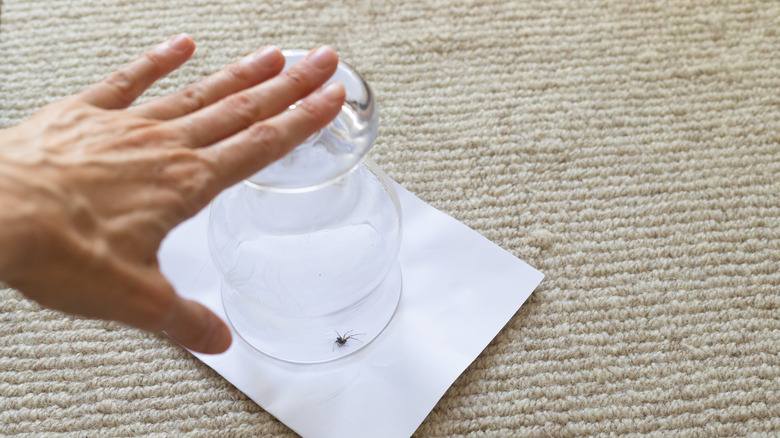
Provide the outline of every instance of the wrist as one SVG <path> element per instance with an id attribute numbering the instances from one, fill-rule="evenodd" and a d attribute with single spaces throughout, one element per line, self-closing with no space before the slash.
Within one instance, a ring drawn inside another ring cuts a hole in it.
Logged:
<path id="1" fill-rule="evenodd" d="M 8 168 L 7 163 L 0 162 L 0 282 L 12 285 L 22 274 L 23 269 L 27 269 L 27 259 L 34 245 L 34 212 L 35 206 L 18 182 L 19 176 L 15 170 Z"/>
<path id="2" fill-rule="evenodd" d="M 0 195 L 0 209 L 4 210 L 0 215 L 0 261 L 0 283 L 13 284 L 18 279 L 26 265 L 25 261 L 33 243 L 29 216 L 23 213 L 24 207 L 17 202 L 9 201 L 6 196 Z"/>

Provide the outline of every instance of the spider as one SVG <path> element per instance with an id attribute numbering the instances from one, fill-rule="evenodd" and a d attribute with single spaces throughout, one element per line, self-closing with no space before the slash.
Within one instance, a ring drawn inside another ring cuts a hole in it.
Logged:
<path id="1" fill-rule="evenodd" d="M 358 333 L 350 334 L 353 330 L 349 330 L 342 335 L 336 331 L 337 337 L 333 344 L 336 346 L 341 347 L 346 344 L 348 340 L 353 339 L 361 343 L 364 342 L 355 336 L 361 336 L 366 334 L 364 333 Z"/>

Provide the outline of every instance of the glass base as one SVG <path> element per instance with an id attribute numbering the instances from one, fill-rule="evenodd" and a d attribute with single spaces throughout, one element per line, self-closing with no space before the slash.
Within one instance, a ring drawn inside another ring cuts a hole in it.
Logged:
<path id="1" fill-rule="evenodd" d="M 383 331 L 395 313 L 399 302 L 402 288 L 402 278 L 400 266 L 397 262 L 377 288 L 351 307 L 338 312 L 320 316 L 310 316 L 292 317 L 275 314 L 262 304 L 236 292 L 223 280 L 222 285 L 222 294 L 223 304 L 230 324 L 238 335 L 251 346 L 262 353 L 279 360 L 295 363 L 320 363 L 335 360 L 355 352 L 365 347 Z"/>

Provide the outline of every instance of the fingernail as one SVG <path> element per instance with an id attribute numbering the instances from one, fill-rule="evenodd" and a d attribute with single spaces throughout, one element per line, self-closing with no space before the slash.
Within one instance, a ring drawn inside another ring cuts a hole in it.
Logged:
<path id="1" fill-rule="evenodd" d="M 191 43 L 190 37 L 186 34 L 182 33 L 183 34 L 176 35 L 172 37 L 164 43 L 159 46 L 159 50 L 166 51 L 183 52 L 188 50 Z"/>
<path id="2" fill-rule="evenodd" d="M 323 46 L 316 49 L 307 56 L 308 61 L 312 63 L 315 67 L 324 68 L 330 66 L 333 61 L 335 57 L 335 53 L 329 46 Z"/>
<path id="3" fill-rule="evenodd" d="M 323 96 L 330 100 L 343 99 L 345 92 L 344 86 L 340 83 L 336 82 L 333 82 L 324 87 L 321 92 Z"/>
<path id="4" fill-rule="evenodd" d="M 279 49 L 273 46 L 271 46 L 258 50 L 250 54 L 243 58 L 242 63 L 246 65 L 256 64 L 266 64 L 274 58 L 279 56 Z"/>

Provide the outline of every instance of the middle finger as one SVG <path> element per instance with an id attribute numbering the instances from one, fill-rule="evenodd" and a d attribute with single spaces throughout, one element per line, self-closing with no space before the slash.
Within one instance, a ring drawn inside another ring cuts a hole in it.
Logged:
<path id="1" fill-rule="evenodd" d="M 317 89 L 331 77 L 335 71 L 338 63 L 338 58 L 334 51 L 328 47 L 321 47 L 314 50 L 284 73 L 254 87 L 227 97 L 212 105 L 181 118 L 171 121 L 174 129 L 186 134 L 185 142 L 192 147 L 204 147 L 237 133 L 259 121 L 264 120 L 282 112 L 298 101 Z"/>

